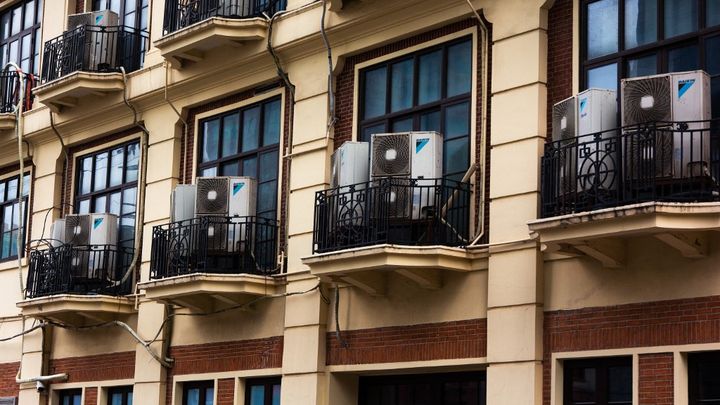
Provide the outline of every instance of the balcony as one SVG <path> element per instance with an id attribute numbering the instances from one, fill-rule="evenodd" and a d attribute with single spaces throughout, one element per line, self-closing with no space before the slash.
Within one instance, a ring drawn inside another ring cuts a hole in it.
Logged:
<path id="1" fill-rule="evenodd" d="M 161 52 L 162 56 L 175 67 L 180 68 L 185 64 L 202 60 L 207 51 L 224 45 L 237 47 L 248 41 L 256 41 L 266 38 L 268 25 L 266 17 L 286 9 L 286 0 L 168 0 L 165 4 L 165 17 L 163 29 L 164 37 L 154 43 Z"/>
<path id="2" fill-rule="evenodd" d="M 9 140 L 15 136 L 14 132 L 16 123 L 15 113 L 15 109 L 19 102 L 21 89 L 20 76 L 16 71 L 5 70 L 0 72 L 0 136 L 3 136 L 0 141 L 5 141 Z M 26 102 L 23 110 L 29 110 L 32 106 L 32 90 L 35 80 L 33 76 L 27 76 L 25 80 Z"/>
<path id="3" fill-rule="evenodd" d="M 316 194 L 313 251 L 314 255 L 303 259 L 303 263 L 309 266 L 312 273 L 328 281 L 352 285 L 372 295 L 383 295 L 388 274 L 393 273 L 410 280 L 423 288 L 436 289 L 442 286 L 442 271 L 468 272 L 486 267 L 486 257 L 462 248 L 470 243 L 471 185 L 444 179 L 412 179 L 386 178 L 379 180 L 321 191 Z"/>
<path id="4" fill-rule="evenodd" d="M 18 304 L 24 315 L 53 320 L 67 324 L 80 325 L 89 322 L 107 321 L 118 315 L 126 315 L 134 312 L 132 301 L 124 296 L 132 292 L 134 277 L 128 271 L 133 255 L 133 249 L 106 245 L 80 246 L 63 245 L 42 250 L 34 250 L 30 252 L 29 270 L 27 282 L 26 299 Z"/>
<path id="5" fill-rule="evenodd" d="M 128 73 L 142 68 L 145 53 L 149 45 L 147 32 L 138 29 L 122 26 L 87 26 L 78 27 L 46 42 L 44 48 L 42 78 L 44 84 L 36 88 L 34 92 L 41 102 L 57 113 L 64 108 L 77 106 L 79 98 L 92 95 L 99 96 L 123 90 L 123 78 L 120 72 L 122 67 Z"/>
<path id="6" fill-rule="evenodd" d="M 207 312 L 232 306 L 243 305 L 260 296 L 275 294 L 282 281 L 272 276 L 279 272 L 277 257 L 277 242 L 279 226 L 276 221 L 258 217 L 200 217 L 191 220 L 176 222 L 154 227 L 152 238 L 150 281 L 140 284 L 140 288 L 145 290 L 147 298 L 187 308 L 199 312 Z"/>
<path id="7" fill-rule="evenodd" d="M 541 219 L 530 223 L 530 230 L 537 232 L 550 251 L 591 256 L 609 268 L 623 266 L 625 239 L 633 237 L 650 236 L 662 241 L 687 258 L 704 257 L 707 253 L 707 232 L 720 225 L 720 122 L 715 121 L 680 123 L 655 123 L 639 126 L 622 128 L 546 144 L 545 153 L 541 161 Z"/>

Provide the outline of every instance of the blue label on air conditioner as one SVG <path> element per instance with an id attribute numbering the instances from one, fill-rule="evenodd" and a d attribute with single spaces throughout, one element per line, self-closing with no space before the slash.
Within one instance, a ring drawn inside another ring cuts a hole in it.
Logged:
<path id="1" fill-rule="evenodd" d="M 233 183 L 233 195 L 235 195 L 244 187 L 245 183 L 243 182 Z"/>
<path id="2" fill-rule="evenodd" d="M 682 98 L 685 93 L 692 87 L 695 82 L 695 79 L 689 79 L 687 80 L 680 80 L 678 83 L 678 98 Z"/>
<path id="3" fill-rule="evenodd" d="M 422 138 L 416 140 L 416 153 L 419 153 L 429 142 L 429 138 Z"/>
<path id="4" fill-rule="evenodd" d="M 103 16 L 101 15 L 96 15 L 95 18 L 95 25 L 99 25 L 99 23 L 103 20 Z"/>
<path id="5" fill-rule="evenodd" d="M 95 218 L 93 224 L 93 229 L 97 229 L 102 223 L 103 222 L 103 218 Z"/>
<path id="6" fill-rule="evenodd" d="M 581 99 L 580 104 L 580 109 L 581 113 L 584 112 L 585 109 L 587 105 L 587 98 L 583 98 L 585 99 Z"/>

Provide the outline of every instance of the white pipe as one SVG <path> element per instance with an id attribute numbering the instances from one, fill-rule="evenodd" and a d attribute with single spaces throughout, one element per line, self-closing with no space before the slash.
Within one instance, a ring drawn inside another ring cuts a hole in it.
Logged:
<path id="1" fill-rule="evenodd" d="M 19 384 L 35 382 L 44 382 L 61 381 L 65 381 L 69 378 L 67 373 L 59 373 L 61 374 L 56 374 L 44 376 L 40 376 L 22 379 L 16 378 L 16 383 Z"/>
<path id="2" fill-rule="evenodd" d="M 472 4 L 471 0 L 466 0 L 467 3 L 477 20 L 481 29 L 483 42 L 481 60 L 481 77 L 482 83 L 480 84 L 482 96 L 481 107 L 481 148 L 479 160 L 480 169 L 482 174 L 479 189 L 480 198 L 479 217 L 478 223 L 480 228 L 475 238 L 469 245 L 473 247 L 485 234 L 485 207 L 486 155 L 487 114 L 488 94 L 488 71 L 489 39 L 489 31 L 482 18 Z"/>

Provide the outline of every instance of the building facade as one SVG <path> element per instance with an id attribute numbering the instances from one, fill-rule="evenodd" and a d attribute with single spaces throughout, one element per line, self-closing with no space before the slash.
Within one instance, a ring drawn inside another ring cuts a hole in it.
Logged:
<path id="1" fill-rule="evenodd" d="M 659 118 L 637 130 L 623 126 L 624 111 L 610 130 L 572 140 L 553 138 L 553 105 L 591 87 L 620 91 L 622 78 L 704 69 L 714 118 L 720 109 L 720 2 L 709 0 L 124 0 L 5 0 L 0 2 L 0 50 L 3 64 L 15 63 L 0 75 L 0 286 L 0 403 L 67 405 L 85 404 L 262 405 L 700 404 L 720 402 L 720 275 L 716 274 L 720 247 L 720 132 L 710 117 L 698 123 L 666 124 Z M 375 133 L 439 132 L 439 139 L 397 137 L 392 154 L 370 148 L 370 176 L 351 186 L 337 184 L 337 150 L 346 142 L 369 142 Z M 397 158 L 395 151 L 417 152 L 426 147 L 443 151 L 433 176 L 380 176 Z M 248 195 L 247 213 L 233 217 L 225 193 Z M 221 176 L 252 177 L 245 185 L 197 180 Z M 182 195 L 188 184 L 208 197 L 203 205 Z M 672 157 L 666 168 L 660 146 L 669 142 Z"/>

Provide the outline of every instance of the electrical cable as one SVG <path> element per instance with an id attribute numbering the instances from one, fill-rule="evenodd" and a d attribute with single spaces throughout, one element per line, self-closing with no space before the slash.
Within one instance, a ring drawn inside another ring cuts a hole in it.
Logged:
<path id="1" fill-rule="evenodd" d="M 332 132 L 337 121 L 336 112 L 336 104 L 334 88 L 333 62 L 332 57 L 332 49 L 326 32 L 325 23 L 327 8 L 327 0 L 323 0 L 323 8 L 320 27 L 321 35 L 327 51 L 328 63 L 328 84 L 329 114 L 326 135 L 326 142 L 330 137 L 330 133 Z"/>
<path id="2" fill-rule="evenodd" d="M 184 127 L 183 132 L 182 140 L 181 140 L 183 147 L 183 164 L 181 170 L 181 176 L 182 184 L 187 184 L 186 171 L 187 163 L 185 160 L 187 159 L 188 143 L 188 139 L 189 125 L 187 121 L 180 112 L 175 106 L 169 99 L 168 94 L 168 76 L 169 70 L 167 60 L 164 63 L 165 70 L 164 93 L 164 100 L 171 108 L 182 122 Z"/>
<path id="3" fill-rule="evenodd" d="M 349 344 L 342 337 L 340 329 L 339 314 L 339 299 L 340 295 L 339 292 L 339 288 L 336 284 L 335 289 L 335 300 L 334 304 L 335 320 L 335 331 L 336 339 L 342 348 L 348 348 Z"/>

